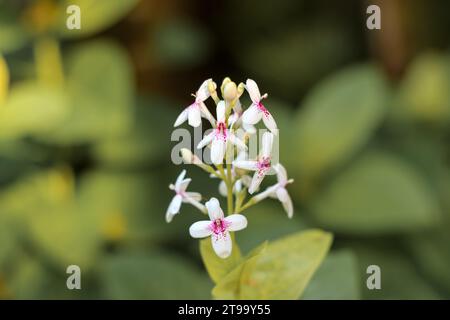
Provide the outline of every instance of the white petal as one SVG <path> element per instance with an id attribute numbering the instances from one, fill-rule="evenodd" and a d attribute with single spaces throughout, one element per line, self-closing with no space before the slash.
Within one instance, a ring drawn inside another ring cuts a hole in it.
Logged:
<path id="1" fill-rule="evenodd" d="M 201 211 L 205 213 L 207 211 L 205 206 L 198 201 L 189 197 L 185 197 L 184 200 L 185 202 L 189 203 L 194 206 Z"/>
<path id="2" fill-rule="evenodd" d="M 245 123 L 243 123 L 243 127 L 246 132 L 251 135 L 256 133 L 256 129 L 253 125 Z"/>
<path id="3" fill-rule="evenodd" d="M 277 163 L 274 167 L 276 171 L 277 175 L 277 179 L 279 183 L 286 183 L 288 178 L 286 169 L 284 167 L 281 163 Z"/>
<path id="4" fill-rule="evenodd" d="M 256 191 L 257 191 L 265 175 L 262 173 L 258 171 L 253 175 L 253 176 L 251 184 L 248 190 L 249 193 L 252 194 Z"/>
<path id="5" fill-rule="evenodd" d="M 188 117 L 188 110 L 187 108 L 183 110 L 177 118 L 174 124 L 174 127 L 176 127 L 180 125 L 186 121 Z"/>
<path id="6" fill-rule="evenodd" d="M 208 211 L 209 216 L 212 221 L 219 219 L 223 219 L 224 215 L 224 214 L 220 206 L 220 205 L 219 201 L 215 198 L 213 197 L 207 202 L 205 204 Z"/>
<path id="7" fill-rule="evenodd" d="M 197 146 L 198 149 L 200 149 L 207 145 L 211 142 L 214 137 L 214 131 L 211 131 L 209 134 L 205 135 L 203 139 L 201 140 Z"/>
<path id="8" fill-rule="evenodd" d="M 234 161 L 233 164 L 236 167 L 247 170 L 251 170 L 253 171 L 258 170 L 258 163 L 257 161 L 249 160 L 241 160 L 239 161 Z"/>
<path id="9" fill-rule="evenodd" d="M 261 152 L 262 157 L 270 157 L 272 151 L 273 139 L 273 134 L 269 132 L 265 132 L 263 135 L 262 140 L 262 154 Z"/>
<path id="10" fill-rule="evenodd" d="M 262 114 L 262 113 L 257 106 L 258 105 L 253 104 L 243 113 L 242 118 L 242 120 L 244 124 L 248 124 L 253 125 L 257 123 L 261 120 Z"/>
<path id="11" fill-rule="evenodd" d="M 206 100 L 210 95 L 210 93 L 208 89 L 208 85 L 209 81 L 212 81 L 212 79 L 208 79 L 204 81 L 199 88 L 196 94 L 196 102 L 202 102 Z"/>
<path id="12" fill-rule="evenodd" d="M 242 149 L 240 150 L 239 150 L 235 160 L 235 162 L 242 161 L 244 161 L 248 159 L 248 155 L 246 150 Z"/>
<path id="13" fill-rule="evenodd" d="M 233 109 L 237 114 L 241 114 L 242 112 L 242 106 L 240 100 L 238 99 L 235 104 L 233 108 Z"/>
<path id="14" fill-rule="evenodd" d="M 181 182 L 177 188 L 176 191 L 180 192 L 184 192 L 187 188 L 192 179 L 190 178 L 186 179 L 185 179 L 182 181 Z"/>
<path id="15" fill-rule="evenodd" d="M 255 81 L 251 79 L 247 79 L 246 84 L 246 88 L 249 94 L 252 101 L 258 103 L 261 99 L 261 95 L 258 87 Z"/>
<path id="16" fill-rule="evenodd" d="M 277 187 L 278 189 L 278 184 L 272 186 L 267 188 L 267 189 L 260 193 L 259 193 L 252 198 L 255 199 L 256 202 L 259 202 L 267 198 L 272 196 L 276 191 Z"/>
<path id="17" fill-rule="evenodd" d="M 176 180 L 175 184 L 175 188 L 173 189 L 178 190 L 179 188 L 179 187 L 183 181 L 186 174 L 186 170 L 184 169 L 179 175 Z"/>
<path id="18" fill-rule="evenodd" d="M 246 150 L 247 148 L 247 147 L 243 141 L 236 137 L 233 133 L 229 132 L 229 136 L 230 142 L 237 146 L 238 148 Z"/>
<path id="19" fill-rule="evenodd" d="M 212 245 L 214 250 L 219 257 L 224 259 L 231 255 L 232 247 L 232 242 L 230 236 L 228 232 L 223 232 L 225 233 L 217 234 L 213 234 L 211 235 Z"/>
<path id="20" fill-rule="evenodd" d="M 217 122 L 225 122 L 225 114 L 226 108 L 225 103 L 222 99 L 217 105 L 216 110 Z"/>
<path id="21" fill-rule="evenodd" d="M 246 217 L 240 214 L 234 214 L 227 216 L 224 220 L 229 224 L 227 228 L 230 231 L 238 231 L 243 229 L 247 227 L 247 221 Z"/>
<path id="22" fill-rule="evenodd" d="M 284 188 L 278 188 L 276 192 L 278 198 L 282 204 L 284 208 L 287 213 L 289 218 L 292 218 L 293 214 L 293 206 L 292 201 L 286 189 Z"/>
<path id="23" fill-rule="evenodd" d="M 187 197 L 191 199 L 196 201 L 200 201 L 201 199 L 201 194 L 197 192 L 187 192 L 185 193 Z"/>
<path id="24" fill-rule="evenodd" d="M 208 236 L 212 234 L 211 223 L 211 221 L 209 221 L 203 220 L 205 221 L 200 221 L 196 222 L 190 226 L 189 231 L 190 235 L 194 238 L 203 238 Z"/>
<path id="25" fill-rule="evenodd" d="M 194 105 L 194 106 L 189 107 L 188 114 L 188 121 L 189 125 L 194 126 L 192 127 L 197 127 L 201 125 L 201 113 L 200 109 L 198 105 Z"/>
<path id="26" fill-rule="evenodd" d="M 219 185 L 219 194 L 222 196 L 227 197 L 227 192 L 228 194 L 226 183 L 223 181 L 221 181 Z"/>
<path id="27" fill-rule="evenodd" d="M 276 134 L 277 132 L 277 126 L 275 121 L 273 117 L 270 113 L 263 113 L 263 114 L 262 118 L 265 125 L 272 133 Z"/>
<path id="28" fill-rule="evenodd" d="M 182 201 L 182 197 L 180 195 L 176 195 L 171 201 L 167 210 L 166 215 L 166 222 L 168 222 L 168 223 L 172 221 L 174 215 L 178 214 L 181 206 Z"/>
<path id="29" fill-rule="evenodd" d="M 213 139 L 211 147 L 211 160 L 213 164 L 222 164 L 225 153 L 225 149 L 226 145 L 225 141 L 220 137 L 216 138 Z"/>

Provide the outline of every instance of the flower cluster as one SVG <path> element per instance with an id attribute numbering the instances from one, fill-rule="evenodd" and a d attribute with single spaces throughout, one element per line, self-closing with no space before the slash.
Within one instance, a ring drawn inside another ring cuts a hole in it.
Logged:
<path id="1" fill-rule="evenodd" d="M 199 221 L 191 225 L 189 231 L 191 236 L 195 238 L 203 238 L 211 236 L 213 249 L 219 257 L 226 258 L 231 254 L 233 243 L 230 233 L 247 227 L 247 218 L 241 214 L 244 210 L 269 197 L 278 199 L 282 204 L 290 219 L 293 215 L 293 204 L 285 187 L 294 181 L 288 178 L 285 168 L 279 163 L 272 163 L 272 149 L 274 142 L 274 138 L 278 133 L 277 125 L 272 115 L 262 102 L 268 95 L 261 95 L 258 87 L 254 80 L 248 79 L 245 84 L 241 83 L 237 85 L 227 77 L 221 85 L 222 100 L 217 96 L 217 84 L 211 79 L 205 80 L 194 96 L 194 101 L 182 111 L 173 125 L 177 127 L 187 121 L 190 126 L 195 127 L 201 126 L 203 117 L 212 125 L 212 131 L 206 134 L 197 146 L 198 150 L 209 146 L 210 152 L 211 164 L 207 164 L 188 149 L 180 150 L 185 164 L 194 164 L 210 174 L 210 178 L 217 178 L 221 180 L 219 184 L 219 194 L 227 198 L 227 216 L 225 216 L 218 199 L 212 198 L 203 205 L 200 193 L 186 191 L 191 179 L 186 178 L 186 170 L 182 171 L 174 183 L 169 186 L 175 193 L 166 213 L 166 221 L 171 222 L 174 216 L 180 212 L 181 203 L 189 203 L 209 216 L 209 220 Z M 249 160 L 248 145 L 250 137 L 257 133 L 256 126 L 262 119 L 266 129 L 262 136 L 261 146 L 257 157 Z M 264 177 L 272 172 L 277 174 L 277 183 L 254 195 L 259 189 Z M 244 112 L 240 99 L 245 90 L 250 95 L 251 104 Z M 216 118 L 211 114 L 204 102 L 211 98 L 216 104 Z M 245 202 L 248 193 L 253 196 Z M 252 177 L 248 176 L 248 172 L 254 172 Z"/>

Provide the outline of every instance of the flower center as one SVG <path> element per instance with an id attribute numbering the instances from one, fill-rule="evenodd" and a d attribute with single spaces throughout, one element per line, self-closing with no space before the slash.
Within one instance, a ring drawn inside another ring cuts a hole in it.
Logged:
<path id="1" fill-rule="evenodd" d="M 263 102 L 258 102 L 257 106 L 260 111 L 263 112 L 264 116 L 267 116 L 265 117 L 269 116 L 270 113 L 269 112 L 264 106 L 262 103 Z"/>
<path id="2" fill-rule="evenodd" d="M 211 222 L 211 229 L 215 235 L 219 235 L 225 233 L 228 227 L 229 227 L 229 223 L 228 223 L 223 219 L 217 219 Z"/>
<path id="3" fill-rule="evenodd" d="M 227 130 L 226 126 L 224 122 L 218 122 L 216 130 L 217 130 L 216 135 L 216 137 L 221 138 L 224 140 L 226 140 L 227 136 Z"/>
<path id="4" fill-rule="evenodd" d="M 257 167 L 258 165 L 258 170 L 264 172 L 270 169 L 271 166 L 271 162 L 270 157 L 264 157 L 259 161 L 258 162 Z"/>

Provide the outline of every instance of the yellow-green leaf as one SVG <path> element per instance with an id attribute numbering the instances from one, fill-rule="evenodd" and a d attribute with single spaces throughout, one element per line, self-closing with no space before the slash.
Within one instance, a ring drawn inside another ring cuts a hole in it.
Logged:
<path id="1" fill-rule="evenodd" d="M 332 241 L 332 234 L 319 230 L 309 230 L 293 234 L 269 244 L 263 254 L 260 255 L 246 277 L 245 282 L 241 283 L 240 294 L 240 299 L 298 299 L 301 295 L 315 272 L 322 262 L 328 251 Z"/>
<path id="2" fill-rule="evenodd" d="M 388 91 L 381 71 L 370 65 L 364 65 L 351 68 L 334 75 L 315 88 L 307 98 L 298 116 L 292 125 L 296 128 L 292 133 L 292 139 L 296 141 L 298 153 L 296 157 L 300 172 L 304 175 L 313 177 L 345 161 L 367 142 L 381 122 L 385 114 Z"/>
<path id="3" fill-rule="evenodd" d="M 260 245 L 250 252 L 241 262 L 241 263 L 230 272 L 222 277 L 215 287 L 213 288 L 212 293 L 213 297 L 217 299 L 224 299 L 231 300 L 240 298 L 240 291 L 242 284 L 247 284 L 250 273 L 261 254 L 265 252 L 268 242 L 266 241 Z"/>
<path id="4" fill-rule="evenodd" d="M 231 255 L 227 258 L 223 259 L 217 256 L 212 247 L 211 240 L 210 238 L 204 239 L 200 241 L 200 252 L 207 271 L 212 280 L 216 283 L 219 281 L 239 264 L 241 260 L 241 253 L 239 248 L 234 240 L 234 235 L 233 237 L 233 247 Z"/>
<path id="5" fill-rule="evenodd" d="M 47 134 L 65 121 L 70 111 L 70 107 L 68 97 L 65 92 L 59 89 L 38 84 L 34 82 L 27 82 L 16 86 L 10 91 L 8 99 L 4 106 L 0 110 L 0 137 L 13 138 L 21 137 L 29 135 L 38 135 Z"/>

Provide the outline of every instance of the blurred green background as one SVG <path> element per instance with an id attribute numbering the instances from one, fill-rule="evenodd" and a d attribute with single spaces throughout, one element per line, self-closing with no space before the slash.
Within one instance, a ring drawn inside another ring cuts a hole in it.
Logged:
<path id="1" fill-rule="evenodd" d="M 188 227 L 199 215 L 187 205 L 169 226 L 163 219 L 172 194 L 167 187 L 182 169 L 170 161 L 172 127 L 178 113 L 191 102 L 190 95 L 204 79 L 211 77 L 218 83 L 227 75 L 237 82 L 253 77 L 268 96 L 267 105 L 277 120 L 280 131 L 280 158 L 296 181 L 289 189 L 295 203 L 295 218 L 288 221 L 278 201 L 267 201 L 248 211 L 249 227 L 236 236 L 244 252 L 267 240 L 307 228 L 318 227 L 335 233 L 333 248 L 307 288 L 303 299 L 448 299 L 450 295 L 450 29 L 449 1 L 349 1 L 249 0 L 245 1 L 119 0 L 0 0 L 0 50 L 9 71 L 9 82 L 0 60 L 0 299 L 96 299 L 192 299 L 209 298 L 212 285 L 199 258 L 198 241 L 189 238 Z M 208 197 L 218 196 L 217 185 L 196 167 L 188 166 L 188 176 L 194 178 L 190 188 Z M 66 268 L 73 263 L 82 269 L 82 291 L 66 289 Z M 381 6 L 382 30 L 366 29 L 366 8 L 370 3 Z M 366 267 L 372 264 L 381 266 L 382 290 L 366 289 Z M 66 30 L 67 5 L 80 5 L 82 30 Z"/>

